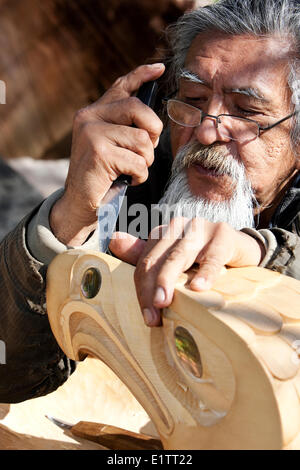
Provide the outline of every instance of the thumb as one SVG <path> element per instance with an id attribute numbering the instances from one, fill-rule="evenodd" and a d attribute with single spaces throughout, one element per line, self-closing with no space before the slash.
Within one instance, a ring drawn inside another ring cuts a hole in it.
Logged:
<path id="1" fill-rule="evenodd" d="M 157 80 L 163 73 L 165 71 L 165 67 L 163 63 L 155 63 L 139 66 L 134 70 L 123 76 L 117 79 L 109 89 L 105 93 L 96 103 L 100 102 L 103 104 L 109 104 L 113 101 L 124 99 L 130 96 L 140 88 L 143 83 L 153 80 Z"/>
<path id="2" fill-rule="evenodd" d="M 115 232 L 112 238 L 110 243 L 109 248 L 114 255 L 123 261 L 136 266 L 138 260 L 141 255 L 146 243 L 146 242 L 135 237 L 129 234 L 122 232 Z"/>

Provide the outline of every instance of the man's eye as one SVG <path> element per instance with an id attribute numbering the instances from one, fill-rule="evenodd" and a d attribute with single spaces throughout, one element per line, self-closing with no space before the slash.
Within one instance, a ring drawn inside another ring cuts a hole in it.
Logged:
<path id="1" fill-rule="evenodd" d="M 188 104 L 189 104 L 195 107 L 200 107 L 204 105 L 207 101 L 207 98 L 203 97 L 186 97 L 184 101 Z"/>
<path id="2" fill-rule="evenodd" d="M 207 101 L 207 98 L 205 97 L 198 97 L 200 96 L 194 97 L 187 97 L 189 96 L 185 97 L 186 102 L 187 101 L 194 102 L 203 102 Z"/>
<path id="3" fill-rule="evenodd" d="M 255 110 L 248 109 L 240 107 L 241 106 L 236 106 L 236 111 L 237 109 L 238 113 L 246 115 L 251 115 L 251 116 L 259 114 L 259 112 Z"/>

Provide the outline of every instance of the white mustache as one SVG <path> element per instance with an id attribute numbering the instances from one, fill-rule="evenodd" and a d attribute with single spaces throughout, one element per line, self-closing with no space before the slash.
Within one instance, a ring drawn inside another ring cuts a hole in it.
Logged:
<path id="1" fill-rule="evenodd" d="M 167 187 L 164 194 L 159 203 L 166 224 L 170 218 L 181 216 L 191 218 L 198 217 L 203 218 L 212 222 L 226 222 L 237 230 L 246 227 L 254 227 L 253 205 L 259 206 L 253 192 L 250 181 L 247 177 L 244 165 L 238 158 L 228 153 L 227 149 L 217 144 L 205 147 L 198 142 L 194 142 L 179 149 L 172 166 L 171 176 Z M 232 191 L 232 195 L 228 200 L 218 201 L 212 201 L 192 194 L 188 183 L 187 172 L 187 168 L 194 164 L 199 164 L 204 167 L 213 171 L 219 175 L 228 175 L 231 181 Z"/>
<path id="2" fill-rule="evenodd" d="M 195 164 L 199 164 L 206 169 L 214 171 L 218 176 L 229 175 L 233 180 L 237 180 L 241 172 L 241 166 L 243 171 L 245 171 L 244 165 L 226 151 L 223 146 L 216 144 L 209 146 L 204 146 L 197 142 L 190 143 L 180 149 L 173 163 L 173 169 L 177 172 L 189 167 Z"/>

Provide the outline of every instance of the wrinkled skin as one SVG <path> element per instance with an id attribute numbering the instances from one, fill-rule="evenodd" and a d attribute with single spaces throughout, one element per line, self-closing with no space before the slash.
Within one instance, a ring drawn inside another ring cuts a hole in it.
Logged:
<path id="1" fill-rule="evenodd" d="M 121 173 L 133 175 L 133 185 L 145 181 L 154 157 L 154 150 L 163 125 L 154 113 L 132 96 L 143 82 L 157 78 L 165 71 L 162 65 L 156 67 L 142 66 L 120 79 L 93 105 L 80 111 L 75 118 L 74 125 L 71 163 L 64 196 L 57 202 L 52 211 L 50 221 L 54 234 L 63 242 L 70 245 L 80 245 L 95 227 L 96 221 L 95 208 L 114 180 Z M 195 38 L 187 54 L 185 67 L 201 79 L 203 84 L 181 79 L 177 97 L 213 115 L 224 113 L 239 115 L 260 121 L 267 125 L 288 115 L 291 109 L 287 80 L 289 50 L 285 42 L 276 38 L 258 39 L 246 36 L 231 37 L 201 34 Z M 250 265 L 257 266 L 264 255 L 264 249 L 257 240 L 223 223 L 214 223 L 201 219 L 175 218 L 168 226 L 155 228 L 146 243 L 129 235 L 115 236 L 109 248 L 120 258 L 137 266 L 135 278 L 137 293 L 146 324 L 156 326 L 160 324 L 160 308 L 170 305 L 178 276 L 197 262 L 199 267 L 190 283 L 190 289 L 203 290 L 210 288 L 223 266 L 241 267 Z M 299 163 L 290 146 L 289 133 L 291 124 L 290 120 L 261 135 L 258 139 L 242 145 L 230 139 L 230 128 L 220 136 L 213 119 L 207 118 L 196 128 L 185 128 L 171 123 L 171 138 L 173 157 L 182 145 L 197 140 L 204 145 L 210 145 L 216 142 L 224 147 L 228 153 L 242 162 L 261 208 L 261 223 L 266 224 L 276 208 L 292 177 L 299 168 Z M 191 166 L 187 172 L 189 186 L 193 194 L 211 200 L 222 200 L 230 197 L 231 185 Z M 249 96 L 248 89 L 254 89 L 259 95 L 260 99 Z M 133 122 L 138 129 L 129 127 Z"/>

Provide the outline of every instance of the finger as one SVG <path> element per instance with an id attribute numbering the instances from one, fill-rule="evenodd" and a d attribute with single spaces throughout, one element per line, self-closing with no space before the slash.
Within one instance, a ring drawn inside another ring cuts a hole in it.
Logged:
<path id="1" fill-rule="evenodd" d="M 113 154 L 109 163 L 113 175 L 116 175 L 112 178 L 115 179 L 121 174 L 128 175 L 132 177 L 132 184 L 133 186 L 142 184 L 147 180 L 148 176 L 148 168 L 145 159 L 138 155 L 126 149 L 113 146 Z"/>
<path id="2" fill-rule="evenodd" d="M 81 146 L 87 155 L 92 154 L 93 158 L 99 158 L 101 161 L 106 162 L 108 168 L 110 168 L 110 162 L 112 162 L 118 148 L 119 150 L 126 149 L 134 153 L 137 157 L 142 156 L 148 168 L 152 164 L 154 159 L 154 149 L 148 133 L 145 130 L 116 125 L 111 125 L 103 122 L 93 121 L 86 125 L 81 136 Z M 82 160 L 76 164 L 82 164 Z M 73 141 L 73 145 L 75 145 L 75 141 Z M 75 153 L 72 162 L 76 155 Z M 81 159 L 81 154 L 79 158 Z"/>
<path id="3" fill-rule="evenodd" d="M 145 246 L 146 242 L 135 237 L 127 233 L 121 232 L 115 232 L 111 240 L 109 247 L 111 251 L 115 256 L 124 261 L 132 265 L 136 265 L 138 260 L 142 253 Z"/>
<path id="4" fill-rule="evenodd" d="M 213 284 L 220 274 L 226 263 L 220 252 L 219 257 L 217 252 L 213 248 L 207 250 L 199 262 L 200 263 L 199 268 L 197 272 L 193 277 L 189 285 L 192 290 L 199 291 L 203 291 L 212 289 Z"/>
<path id="5" fill-rule="evenodd" d="M 160 311 L 153 303 L 153 299 L 157 284 L 157 276 L 162 265 L 164 264 L 169 252 L 176 241 L 181 235 L 185 220 L 177 218 L 175 223 L 173 220 L 169 226 L 163 226 L 158 229 L 151 232 L 150 237 L 138 262 L 135 274 L 136 288 L 138 298 L 146 323 L 150 326 L 158 326 L 160 323 Z"/>
<path id="6" fill-rule="evenodd" d="M 113 182 L 122 174 L 132 176 L 132 186 L 141 184 L 147 180 L 148 176 L 148 168 L 145 159 L 138 155 L 124 148 L 120 148 L 114 145 L 107 145 L 100 155 L 96 149 L 94 155 L 81 158 L 80 163 L 80 169 L 79 177 L 83 174 L 88 175 L 85 191 L 85 199 L 88 207 L 96 209 Z M 69 174 L 66 181 L 66 187 L 76 195 L 77 190 L 73 178 Z M 79 171 L 75 167 L 75 171 Z"/>
<path id="7" fill-rule="evenodd" d="M 162 264 L 157 275 L 155 290 L 153 297 L 153 305 L 157 308 L 163 308 L 168 306 L 171 304 L 173 297 L 176 283 L 181 274 L 191 267 L 194 263 L 199 252 L 205 243 L 205 240 L 203 234 L 203 219 L 193 219 L 185 223 L 181 238 L 178 238 L 177 240 L 168 251 L 167 255 Z"/>
<path id="8" fill-rule="evenodd" d="M 107 103 L 126 98 L 130 96 L 141 87 L 142 83 L 158 79 L 163 73 L 165 69 L 164 64 L 160 63 L 151 64 L 145 65 L 140 66 L 126 75 L 121 77 L 116 80 L 112 86 L 101 98 L 101 104 Z M 94 104 L 97 105 L 97 102 Z"/>
<path id="9" fill-rule="evenodd" d="M 147 242 L 140 240 L 133 236 L 122 232 L 115 232 L 109 246 L 112 252 L 121 259 L 131 264 L 138 264 L 140 258 L 144 259 L 152 248 L 157 242 L 160 233 L 161 227 L 158 227 L 151 232 L 158 234 L 152 239 L 150 238 Z M 152 308 L 143 308 L 143 304 L 140 304 L 145 323 L 149 326 L 159 326 L 161 323 L 159 311 Z M 137 269 L 135 272 L 135 281 L 137 286 L 137 280 L 139 276 Z M 138 295 L 138 288 L 137 293 Z"/>
<path id="10" fill-rule="evenodd" d="M 163 128 L 163 124 L 161 120 L 151 108 L 143 103 L 136 97 L 132 97 L 124 100 L 117 101 L 106 106 L 102 107 L 97 111 L 99 112 L 98 117 L 107 122 L 127 126 L 135 125 L 139 129 L 147 131 L 153 144 L 155 144 L 161 133 Z"/>
<path id="11" fill-rule="evenodd" d="M 211 240 L 200 252 L 195 261 L 199 264 L 199 268 L 193 277 L 190 283 L 190 288 L 193 290 L 200 291 L 209 290 L 223 269 L 232 258 L 233 248 L 232 242 L 230 237 L 226 237 L 226 233 L 217 227 Z"/>
<path id="12" fill-rule="evenodd" d="M 145 158 L 125 148 L 120 147 L 115 144 L 107 143 L 108 142 L 99 146 L 95 144 L 95 154 L 92 159 L 93 169 L 93 179 L 95 188 L 101 188 L 101 184 L 108 179 L 112 183 L 119 175 L 123 174 L 132 176 L 132 186 L 138 185 L 146 181 L 148 177 L 148 167 Z M 90 170 L 91 164 L 90 158 L 87 162 Z M 80 167 L 84 168 L 83 163 Z"/>
<path id="13" fill-rule="evenodd" d="M 125 148 L 140 156 L 144 158 L 147 166 L 151 166 L 154 160 L 154 149 L 148 133 L 146 130 L 142 129 L 129 128 L 124 126 L 116 126 L 115 125 L 113 129 L 107 125 L 107 131 L 106 136 L 111 142 L 113 144 L 121 148 Z"/>
<path id="14" fill-rule="evenodd" d="M 148 133 L 142 129 L 130 128 L 125 126 L 117 125 L 112 126 L 106 123 L 100 123 L 95 121 L 86 125 L 84 138 L 85 148 L 90 150 L 94 155 L 96 157 L 103 161 L 107 162 L 107 166 L 110 167 L 112 162 L 116 159 L 116 155 L 121 155 L 120 152 L 123 149 L 130 151 L 137 157 L 143 157 L 144 160 L 147 167 L 152 165 L 154 158 L 154 149 Z M 121 157 L 120 163 L 122 166 L 122 155 Z"/>

